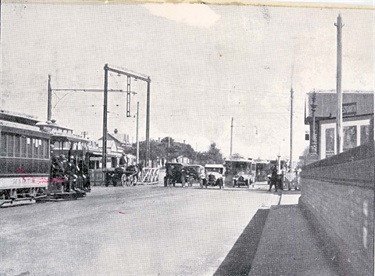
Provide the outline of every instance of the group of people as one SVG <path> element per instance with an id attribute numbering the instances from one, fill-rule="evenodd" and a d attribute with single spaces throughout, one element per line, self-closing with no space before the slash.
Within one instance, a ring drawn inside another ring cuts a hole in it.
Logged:
<path id="1" fill-rule="evenodd" d="M 77 160 L 72 155 L 68 160 L 63 154 L 58 157 L 54 154 L 52 160 L 51 176 L 52 178 L 51 182 L 55 184 L 60 187 L 56 187 L 57 190 L 61 190 L 63 192 L 69 192 L 72 190 L 78 192 L 83 192 L 90 191 L 90 179 L 88 167 L 83 160 Z"/>
<path id="2" fill-rule="evenodd" d="M 273 186 L 275 190 L 275 191 L 282 190 L 284 189 L 284 182 L 286 185 L 285 189 L 286 188 L 288 188 L 288 190 L 292 190 L 293 185 L 295 190 L 299 189 L 299 174 L 300 170 L 297 169 L 293 172 L 289 167 L 287 171 L 284 167 L 279 174 L 277 169 L 274 165 L 271 169 L 271 173 L 268 177 L 269 191 L 271 191 Z"/>

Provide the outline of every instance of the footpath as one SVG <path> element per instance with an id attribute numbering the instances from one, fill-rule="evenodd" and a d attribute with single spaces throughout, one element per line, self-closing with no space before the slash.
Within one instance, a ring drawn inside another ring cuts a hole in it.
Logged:
<path id="1" fill-rule="evenodd" d="M 294 275 L 303 276 L 324 276 L 339 275 L 325 255 L 319 242 L 311 227 L 298 206 L 298 200 L 301 192 L 284 190 L 280 194 L 280 198 L 279 205 L 272 206 L 267 217 L 261 236 L 256 253 L 251 265 L 249 276 L 290 276 Z"/>

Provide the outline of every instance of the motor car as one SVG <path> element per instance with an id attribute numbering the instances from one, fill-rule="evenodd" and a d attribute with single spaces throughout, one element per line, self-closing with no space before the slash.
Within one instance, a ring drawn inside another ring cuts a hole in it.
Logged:
<path id="1" fill-rule="evenodd" d="M 244 186 L 244 185 L 248 187 L 254 183 L 255 177 L 251 172 L 241 171 L 239 171 L 233 178 L 233 186 L 234 188 L 237 184 L 237 187 Z"/>
<path id="2" fill-rule="evenodd" d="M 202 180 L 201 188 L 209 186 L 217 186 L 221 189 L 224 189 L 225 177 L 225 168 L 223 165 L 219 164 L 206 164 L 205 167 L 205 176 Z"/>
<path id="3" fill-rule="evenodd" d="M 187 164 L 185 165 L 184 165 L 186 173 L 186 181 L 191 188 L 194 183 L 198 183 L 201 184 L 202 181 L 205 176 L 205 168 L 202 166 L 198 164 Z"/>
<path id="4" fill-rule="evenodd" d="M 184 164 L 180 163 L 168 162 L 165 164 L 166 174 L 164 178 L 164 185 L 165 187 L 173 185 L 174 188 L 176 184 L 177 183 L 181 183 L 183 188 L 185 186 L 186 180 L 186 172 Z"/>

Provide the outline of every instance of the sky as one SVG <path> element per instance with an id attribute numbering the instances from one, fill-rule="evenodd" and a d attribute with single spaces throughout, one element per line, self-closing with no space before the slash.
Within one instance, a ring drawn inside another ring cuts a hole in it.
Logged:
<path id="1" fill-rule="evenodd" d="M 344 90 L 374 90 L 375 11 L 363 9 L 295 8 L 287 7 L 185 4 L 18 4 L 4 3 L 1 10 L 1 109 L 34 115 L 44 122 L 47 117 L 47 80 L 50 73 L 52 89 L 104 88 L 104 64 L 151 77 L 151 106 L 150 139 L 156 139 L 170 136 L 180 142 L 186 142 L 199 151 L 207 150 L 214 141 L 225 156 L 230 152 L 231 121 L 233 117 L 233 152 L 248 158 L 276 159 L 277 154 L 289 159 L 290 139 L 290 89 L 294 89 L 293 118 L 293 159 L 297 160 L 308 143 L 304 139 L 306 127 L 304 123 L 305 94 L 313 90 L 330 90 L 336 88 L 336 29 L 334 25 L 340 13 L 343 21 L 343 79 L 342 86 Z M 72 128 L 77 134 L 86 131 L 92 140 L 102 137 L 103 115 L 103 93 L 57 92 L 53 93 L 52 116 L 59 124 Z M 122 93 L 109 93 L 108 130 L 128 133 L 131 141 L 135 142 L 136 130 L 136 102 L 140 103 L 139 122 L 139 138 L 145 139 L 146 87 L 144 82 L 131 80 L 131 90 L 137 93 L 131 98 L 131 118 L 126 118 L 126 96 Z M 109 88 L 126 90 L 127 78 L 110 72 L 108 82 Z"/>

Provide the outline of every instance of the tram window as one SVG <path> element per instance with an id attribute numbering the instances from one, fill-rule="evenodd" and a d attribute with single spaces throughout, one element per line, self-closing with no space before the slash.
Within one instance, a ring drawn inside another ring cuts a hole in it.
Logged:
<path id="1" fill-rule="evenodd" d="M 39 158 L 39 153 L 40 149 L 39 148 L 39 139 L 34 139 L 34 151 L 33 158 L 37 158 L 35 159 Z"/>
<path id="2" fill-rule="evenodd" d="M 1 136 L 1 153 L 0 151 L 1 156 L 6 156 L 6 136 L 7 135 L 3 134 Z"/>
<path id="3" fill-rule="evenodd" d="M 14 135 L 15 145 L 15 157 L 20 157 L 21 153 L 21 139 L 20 139 L 21 137 L 17 135 L 15 137 Z"/>
<path id="4" fill-rule="evenodd" d="M 32 138 L 27 138 L 27 156 L 28 158 L 32 158 Z"/>
<path id="5" fill-rule="evenodd" d="M 22 136 L 20 137 L 21 151 L 21 157 L 26 157 L 27 146 L 26 145 L 26 137 Z"/>
<path id="6" fill-rule="evenodd" d="M 48 144 L 47 140 L 43 139 L 42 142 L 43 154 L 42 158 L 43 156 L 43 159 L 48 159 Z"/>
<path id="7" fill-rule="evenodd" d="M 7 156 L 9 157 L 13 157 L 14 155 L 14 136 L 12 135 L 7 135 Z"/>

